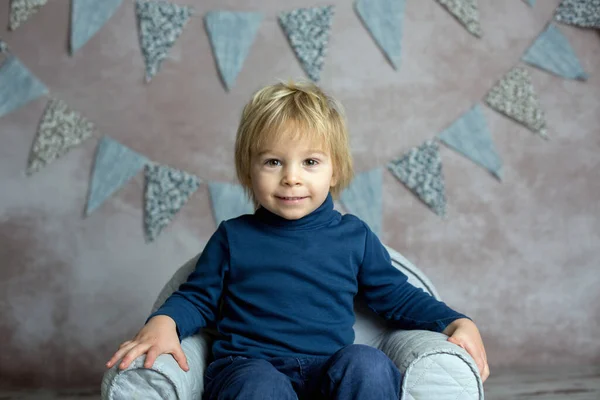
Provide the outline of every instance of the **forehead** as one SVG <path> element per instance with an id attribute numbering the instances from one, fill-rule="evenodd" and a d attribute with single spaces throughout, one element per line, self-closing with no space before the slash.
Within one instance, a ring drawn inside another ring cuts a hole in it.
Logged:
<path id="1" fill-rule="evenodd" d="M 327 143 L 323 135 L 316 131 L 304 128 L 295 124 L 288 124 L 277 129 L 273 129 L 269 132 L 265 132 L 260 140 L 255 144 L 253 153 L 258 154 L 267 151 L 271 151 L 276 150 L 280 151 L 293 149 L 310 150 L 319 151 L 328 154 L 329 151 Z"/>

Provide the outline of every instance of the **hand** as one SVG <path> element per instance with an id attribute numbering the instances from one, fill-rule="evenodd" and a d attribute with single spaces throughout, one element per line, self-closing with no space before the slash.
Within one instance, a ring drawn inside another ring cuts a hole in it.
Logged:
<path id="1" fill-rule="evenodd" d="M 448 341 L 461 347 L 469 353 L 476 363 L 483 382 L 489 377 L 490 373 L 485 350 L 479 330 L 471 320 L 465 318 L 461 318 L 454 321 L 446 327 L 443 333 L 449 336 Z"/>
<path id="2" fill-rule="evenodd" d="M 119 349 L 107 363 L 105 367 L 110 368 L 116 364 L 118 360 L 123 359 L 118 368 L 124 370 L 138 357 L 143 354 L 147 354 L 144 364 L 144 368 L 150 368 L 158 356 L 162 354 L 170 354 L 175 358 L 181 369 L 187 372 L 189 369 L 185 355 L 181 347 L 177 333 L 175 321 L 171 318 L 163 315 L 152 317 L 147 323 L 132 340 L 126 341 L 121 344 Z"/>

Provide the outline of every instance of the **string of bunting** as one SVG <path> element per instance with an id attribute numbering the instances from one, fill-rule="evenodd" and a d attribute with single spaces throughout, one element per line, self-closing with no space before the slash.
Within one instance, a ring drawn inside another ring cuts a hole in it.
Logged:
<path id="1" fill-rule="evenodd" d="M 547 140 L 548 135 L 544 114 L 527 69 L 517 65 L 505 74 L 488 92 L 481 101 L 458 118 L 443 131 L 387 163 L 387 169 L 437 215 L 445 218 L 447 202 L 439 142 L 484 168 L 498 180 L 502 180 L 502 161 L 495 147 L 482 109 L 484 105 L 511 118 Z M 106 135 L 102 135 L 97 146 L 85 212 L 87 217 L 143 169 L 145 179 L 144 202 L 144 223 L 146 242 L 153 242 L 204 181 L 185 171 L 156 163 Z M 26 174 L 34 174 L 93 136 L 95 125 L 61 100 L 50 96 L 40 121 L 30 154 Z M 259 12 L 210 11 L 204 15 L 204 22 L 224 87 L 228 90 L 232 88 L 249 52 L 263 17 Z M 193 8 L 162 1 L 135 0 L 142 54 L 146 63 L 146 82 L 150 81 L 160 69 L 161 64 L 193 14 Z M 311 79 L 318 81 L 325 57 L 334 9 L 328 6 L 293 10 L 279 14 L 279 22 L 304 70 Z M 402 25 L 405 0 L 355 0 L 355 11 L 394 69 L 400 68 Z M 557 25 L 550 21 L 521 58 L 522 62 L 567 79 L 584 80 L 588 78 L 570 44 Z M 0 40 L 0 51 L 5 59 L 0 68 L 0 118 L 38 98 L 49 95 L 48 88 L 11 53 L 6 43 Z M 364 219 L 379 234 L 382 227 L 382 167 L 358 174 L 339 199 L 346 210 Z M 71 53 L 77 51 L 106 23 L 122 4 L 123 0 L 72 0 Z M 254 211 L 241 185 L 221 182 L 207 182 L 215 223 Z M 563 0 L 555 11 L 554 20 L 586 28 L 600 28 L 600 0 Z M 457 2 L 438 0 L 475 36 L 481 36 L 476 0 Z M 10 27 L 14 30 L 46 4 L 46 0 L 11 0 Z"/>

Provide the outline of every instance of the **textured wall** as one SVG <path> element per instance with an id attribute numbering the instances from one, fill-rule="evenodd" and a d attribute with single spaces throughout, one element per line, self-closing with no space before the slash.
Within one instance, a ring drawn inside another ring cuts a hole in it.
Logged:
<path id="1" fill-rule="evenodd" d="M 197 253 L 214 229 L 206 186 L 202 186 L 154 244 L 145 245 L 142 233 L 142 173 L 88 218 L 82 219 L 94 150 L 100 134 L 108 134 L 151 159 L 190 171 L 206 180 L 235 181 L 232 154 L 236 124 L 241 107 L 254 90 L 277 79 L 304 75 L 275 20 L 278 11 L 318 4 L 337 4 L 329 50 L 321 84 L 342 100 L 347 108 L 357 171 L 363 171 L 382 164 L 436 134 L 483 97 L 492 84 L 517 63 L 520 56 L 546 24 L 559 0 L 540 1 L 533 10 L 519 0 L 479 1 L 484 37 L 476 40 L 434 1 L 407 1 L 401 71 L 397 72 L 389 66 L 353 11 L 350 1 L 311 2 L 306 0 L 263 0 L 245 1 L 244 10 L 260 10 L 267 14 L 235 88 L 226 94 L 218 78 L 201 18 L 192 19 L 154 81 L 145 85 L 132 2 L 127 0 L 105 27 L 73 57 L 68 57 L 69 1 L 52 1 L 15 32 L 0 31 L 14 52 L 49 88 L 51 92 L 97 123 L 96 137 L 30 178 L 24 176 L 27 157 L 46 100 L 40 99 L 0 119 L 0 382 L 38 386 L 97 385 L 105 362 L 118 343 L 139 330 L 162 284 L 182 262 Z M 484 108 L 495 143 L 505 163 L 503 184 L 446 147 L 441 147 L 449 206 L 447 221 L 436 217 L 386 171 L 384 179 L 384 231 L 381 238 L 426 271 L 448 303 L 473 317 L 482 329 L 492 367 L 510 365 L 600 363 L 600 270 L 600 175 L 600 37 L 597 32 L 560 25 L 591 77 L 587 83 L 564 80 L 531 68 L 534 83 L 546 111 L 551 139 L 548 143 L 490 109 Z M 238 0 L 179 0 L 196 6 L 199 13 L 218 7 L 240 9 Z M 8 21 L 8 1 L 1 2 L 0 21 Z"/>

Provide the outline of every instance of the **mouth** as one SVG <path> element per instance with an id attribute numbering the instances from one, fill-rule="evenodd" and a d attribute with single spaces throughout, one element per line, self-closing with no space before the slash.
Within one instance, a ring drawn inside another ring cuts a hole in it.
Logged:
<path id="1" fill-rule="evenodd" d="M 298 202 L 304 199 L 308 198 L 308 196 L 275 196 L 277 199 L 286 202 Z"/>

